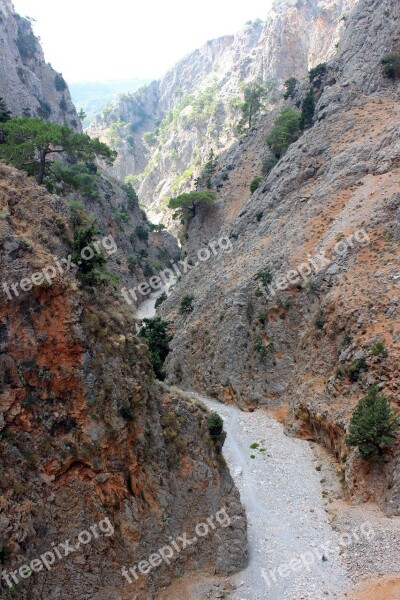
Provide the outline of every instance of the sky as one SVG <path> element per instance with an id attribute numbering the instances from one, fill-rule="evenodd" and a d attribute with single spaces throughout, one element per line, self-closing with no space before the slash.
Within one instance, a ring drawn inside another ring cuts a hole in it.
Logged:
<path id="1" fill-rule="evenodd" d="M 94 0 L 14 0 L 15 9 L 20 15 L 34 18 L 37 22 L 33 24 L 35 33 L 40 36 L 46 59 L 57 71 L 62 72 L 68 82 L 102 81 L 135 77 L 156 78 L 162 75 L 186 54 L 200 46 L 210 39 L 223 35 L 235 33 L 249 20 L 265 19 L 273 0 L 248 0 L 244 2 L 228 0 L 199 0 L 193 3 L 186 0 L 113 0 L 109 2 Z"/>

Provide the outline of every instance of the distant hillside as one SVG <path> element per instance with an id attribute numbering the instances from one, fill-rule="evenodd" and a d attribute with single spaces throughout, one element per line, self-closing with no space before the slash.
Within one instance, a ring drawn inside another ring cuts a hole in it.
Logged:
<path id="1" fill-rule="evenodd" d="M 129 92 L 135 92 L 143 86 L 150 83 L 151 79 L 133 78 L 132 79 L 108 81 L 104 82 L 85 82 L 73 83 L 69 85 L 70 91 L 75 105 L 77 106 L 78 110 L 83 109 L 88 116 L 83 123 L 85 127 L 90 125 L 94 119 L 104 108 L 108 104 L 113 102 L 117 99 L 119 94 Z"/>

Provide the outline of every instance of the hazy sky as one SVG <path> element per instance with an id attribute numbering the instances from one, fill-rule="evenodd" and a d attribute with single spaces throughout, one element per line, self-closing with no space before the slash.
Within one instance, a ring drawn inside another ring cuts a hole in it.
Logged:
<path id="1" fill-rule="evenodd" d="M 238 31 L 247 20 L 264 19 L 273 0 L 201 0 L 194 2 L 183 0 L 138 0 L 112 0 L 108 2 L 95 0 L 70 0 L 62 2 L 55 0 L 14 0 L 15 9 L 23 16 L 29 16 L 38 20 L 34 25 L 35 33 L 41 37 L 46 59 L 57 70 L 61 72 L 69 82 L 115 79 L 123 79 L 136 76 L 149 78 L 160 76 L 178 60 L 210 39 Z"/>

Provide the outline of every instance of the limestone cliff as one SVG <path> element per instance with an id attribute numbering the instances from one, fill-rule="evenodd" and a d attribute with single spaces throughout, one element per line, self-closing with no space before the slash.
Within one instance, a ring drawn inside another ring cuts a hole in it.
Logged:
<path id="1" fill-rule="evenodd" d="M 169 363 L 170 380 L 242 406 L 260 404 L 275 408 L 289 401 L 291 428 L 326 444 L 340 460 L 349 491 L 359 498 L 379 500 L 389 514 L 400 514 L 400 489 L 398 447 L 384 471 L 369 473 L 348 453 L 343 439 L 353 408 L 374 381 L 394 403 L 399 403 L 399 277 L 400 148 L 399 143 L 400 104 L 399 84 L 384 77 L 381 62 L 383 55 L 400 47 L 400 4 L 395 0 L 362 0 L 349 16 L 335 58 L 329 61 L 317 107 L 314 125 L 296 141 L 252 196 L 248 189 L 251 179 L 260 173 L 262 158 L 269 153 L 265 141 L 275 115 L 266 116 L 243 144 L 234 146 L 220 162 L 221 171 L 228 175 L 218 193 L 217 209 L 192 222 L 188 245 L 189 255 L 216 234 L 229 236 L 234 249 L 200 264 L 184 277 L 163 310 L 164 315 L 175 322 L 175 333 Z M 185 294 L 193 294 L 193 311 L 183 316 L 175 309 Z M 380 341 L 387 350 L 381 354 L 373 350 Z"/>
<path id="2" fill-rule="evenodd" d="M 4 98 L 9 109 L 13 115 L 38 116 L 47 120 L 67 125 L 81 132 L 81 123 L 71 99 L 68 88 L 61 74 L 56 72 L 45 60 L 43 52 L 38 39 L 33 33 L 30 21 L 16 14 L 11 0 L 0 0 L 0 97 Z"/>
<path id="3" fill-rule="evenodd" d="M 141 201 L 147 208 L 152 218 L 157 221 L 163 218 L 163 200 L 181 191 L 192 188 L 195 179 L 204 164 L 211 149 L 219 155 L 236 140 L 236 127 L 240 118 L 239 103 L 243 84 L 256 81 L 268 85 L 269 95 L 266 104 L 266 111 L 279 100 L 283 82 L 290 77 L 303 77 L 311 66 L 324 61 L 333 54 L 341 33 L 346 26 L 346 16 L 357 0 L 283 0 L 275 3 L 265 21 L 252 22 L 236 35 L 223 37 L 209 42 L 183 59 L 160 80 L 132 95 L 126 95 L 96 120 L 90 129 L 90 135 L 99 135 L 117 148 L 121 155 L 112 172 L 120 179 L 132 174 Z"/>

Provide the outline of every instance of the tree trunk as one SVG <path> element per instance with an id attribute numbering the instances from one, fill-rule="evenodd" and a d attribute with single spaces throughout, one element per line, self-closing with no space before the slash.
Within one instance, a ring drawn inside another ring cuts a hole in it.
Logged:
<path id="1" fill-rule="evenodd" d="M 40 153 L 40 157 L 39 172 L 37 178 L 37 180 L 39 184 L 43 184 L 44 176 L 45 176 L 46 160 L 47 153 L 45 150 L 41 150 Z"/>

